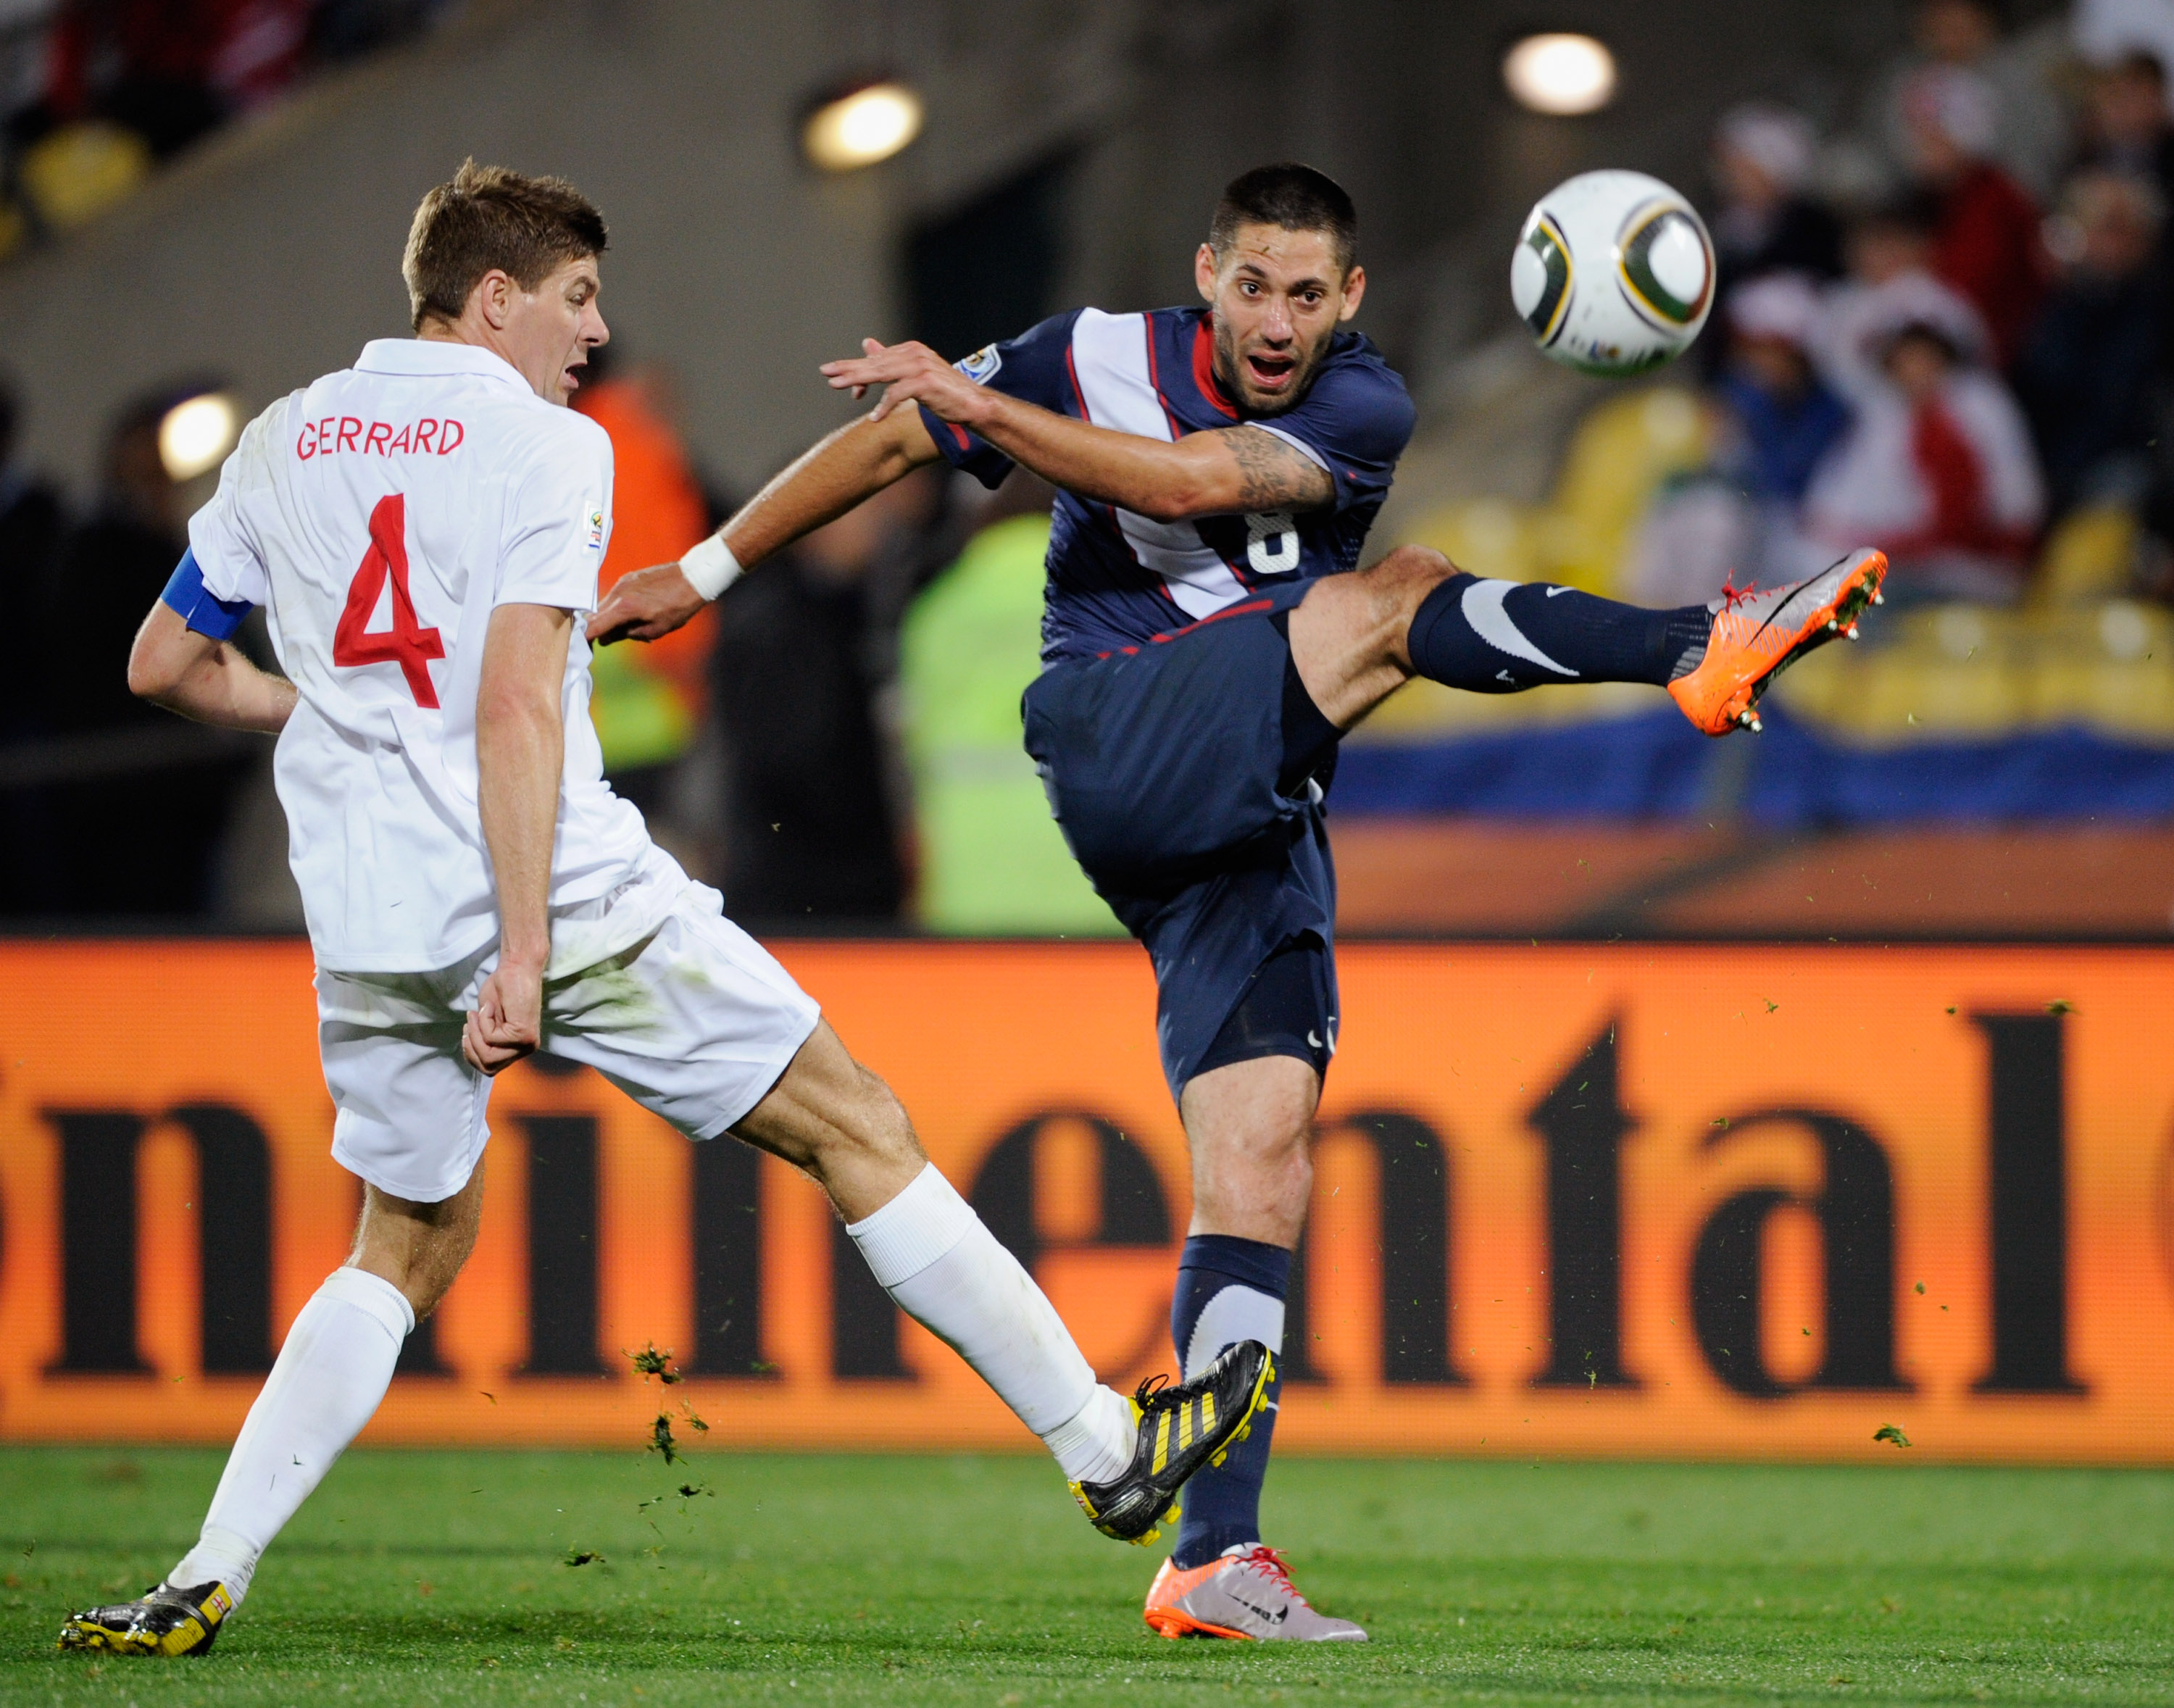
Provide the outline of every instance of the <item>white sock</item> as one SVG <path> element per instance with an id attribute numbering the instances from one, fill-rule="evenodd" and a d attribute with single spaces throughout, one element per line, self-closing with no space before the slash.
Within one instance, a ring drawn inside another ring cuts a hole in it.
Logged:
<path id="1" fill-rule="evenodd" d="M 166 1582 L 185 1588 L 214 1581 L 224 1583 L 239 1603 L 263 1551 L 376 1410 L 387 1389 L 402 1343 L 416 1320 L 406 1297 L 387 1280 L 355 1267 L 343 1267 L 329 1276 L 298 1315 L 234 1446 L 195 1548 L 168 1575 Z"/>
<path id="2" fill-rule="evenodd" d="M 1072 1480 L 1108 1482 L 1129 1467 L 1136 1448 L 1139 1427 L 1130 1403 L 1121 1393 L 1101 1385 L 1075 1418 L 1042 1435 L 1045 1444 Z"/>
<path id="3" fill-rule="evenodd" d="M 1129 1405 L 1099 1382 L 1057 1314 L 1029 1273 L 992 1235 L 932 1163 L 903 1190 L 872 1215 L 846 1227 L 877 1280 L 899 1306 L 953 1347 L 1055 1455 L 1069 1478 L 1107 1481 L 1129 1465 L 1138 1435 Z"/>

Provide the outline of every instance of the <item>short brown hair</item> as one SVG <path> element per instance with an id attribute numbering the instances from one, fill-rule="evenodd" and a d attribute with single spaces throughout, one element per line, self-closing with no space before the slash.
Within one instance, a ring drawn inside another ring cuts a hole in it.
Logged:
<path id="1" fill-rule="evenodd" d="M 1357 258 L 1358 223 L 1352 199 L 1338 183 L 1314 168 L 1296 163 L 1288 162 L 1256 167 L 1227 185 L 1212 217 L 1209 241 L 1219 266 L 1227 257 L 1241 224 L 1273 224 L 1290 231 L 1318 231 L 1328 237 L 1334 264 L 1347 275 Z"/>
<path id="2" fill-rule="evenodd" d="M 599 211 L 571 183 L 554 176 L 530 177 L 502 167 L 478 165 L 471 157 L 449 181 L 429 191 L 416 210 L 403 257 L 403 273 L 410 295 L 412 323 L 419 331 L 427 316 L 457 321 L 476 284 L 492 269 L 502 270 L 525 290 L 533 290 L 556 268 L 573 260 L 601 255 L 607 247 L 607 230 Z"/>

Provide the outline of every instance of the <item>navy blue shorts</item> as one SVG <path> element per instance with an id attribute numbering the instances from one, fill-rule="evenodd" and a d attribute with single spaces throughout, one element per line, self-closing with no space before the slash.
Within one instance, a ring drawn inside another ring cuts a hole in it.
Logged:
<path id="1" fill-rule="evenodd" d="M 1042 774 L 1060 829 L 1094 886 L 1150 954 L 1159 986 L 1159 1045 L 1172 1096 L 1205 1068 L 1274 1053 L 1301 1056 L 1324 1072 L 1333 1042 L 1338 1004 L 1333 960 L 1334 880 L 1319 781 L 1333 759 L 1333 733 L 1296 684 L 1281 616 L 1294 598 L 1252 600 L 1155 644 L 1048 668 L 1025 695 L 1025 746 Z"/>

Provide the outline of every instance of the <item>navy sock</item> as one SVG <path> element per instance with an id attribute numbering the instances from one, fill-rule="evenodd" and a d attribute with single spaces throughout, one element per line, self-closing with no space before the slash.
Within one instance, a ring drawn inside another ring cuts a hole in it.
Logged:
<path id="1" fill-rule="evenodd" d="M 1172 1336 L 1185 1376 L 1195 1376 L 1226 1346 L 1249 1338 L 1280 1349 L 1291 1253 L 1280 1246 L 1232 1236 L 1198 1234 L 1187 1238 L 1180 1262 L 1171 1315 Z M 1259 1542 L 1258 1505 L 1268 1467 L 1280 1383 L 1280 1376 L 1270 1383 L 1247 1440 L 1230 1447 L 1223 1466 L 1203 1468 L 1187 1483 L 1181 1495 L 1182 1519 L 1173 1559 L 1181 1570 L 1204 1564 L 1233 1545 Z"/>
<path id="2" fill-rule="evenodd" d="M 1513 583 L 1458 574 L 1435 588 L 1415 613 L 1408 633 L 1408 652 L 1418 673 L 1457 689 L 1484 693 L 1509 693 L 1551 683 L 1627 681 L 1663 685 L 1695 665 L 1704 649 L 1712 617 L 1704 606 L 1651 610 L 1544 583 Z"/>

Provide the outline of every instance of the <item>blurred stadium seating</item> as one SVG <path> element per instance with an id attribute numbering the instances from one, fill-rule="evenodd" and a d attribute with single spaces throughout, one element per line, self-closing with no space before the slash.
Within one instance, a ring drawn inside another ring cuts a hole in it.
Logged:
<path id="1" fill-rule="evenodd" d="M 1356 6 L 1294 24 L 1289 111 L 1262 122 L 1233 49 L 1247 27 L 1236 8 L 910 0 L 884 14 L 661 0 L 636 23 L 565 0 L 327 0 L 268 8 L 248 53 L 206 54 L 234 10 L 206 0 L 191 57 L 158 61 L 197 94 L 147 106 L 123 70 L 168 38 L 108 36 L 126 9 L 32 0 L 0 9 L 0 100 L 10 104 L 0 235 L 22 331 L 11 359 L 24 407 L 7 478 L 39 499 L 0 576 L 65 610 L 46 510 L 64 504 L 76 538 L 111 500 L 110 430 L 190 373 L 253 408 L 403 319 L 387 247 L 416 194 L 469 150 L 565 170 L 598 192 L 615 227 L 608 304 L 631 367 L 593 401 L 625 445 L 615 573 L 676 542 L 840 416 L 811 368 L 868 332 L 966 346 L 1069 303 L 1184 300 L 1201 212 L 1223 179 L 1263 153 L 1313 157 L 1350 183 L 1366 220 L 1367 329 L 1411 381 L 1421 425 L 1372 543 L 1429 543 L 1474 571 L 1637 597 L 1658 516 L 1701 494 L 1725 509 L 1743 496 L 1727 304 L 1681 368 L 1633 387 L 1575 377 L 1540 360 L 1508 312 L 1501 259 L 1531 198 L 1570 171 L 1605 163 L 1654 170 L 1708 209 L 1732 291 L 1764 270 L 1917 268 L 1971 314 L 2010 315 L 1949 230 L 1964 191 L 1923 154 L 1923 107 L 2052 214 L 2032 287 L 2088 333 L 2102 284 L 2148 359 L 2083 335 L 2020 358 L 2048 472 L 2048 515 L 2013 598 L 1888 611 L 1782 681 L 1761 738 L 1704 742 L 1647 689 L 1469 698 L 1414 684 L 1348 743 L 1333 800 L 1346 930 L 1360 933 L 2164 938 L 2174 912 L 2174 486 L 2155 424 L 2169 407 L 2167 226 L 2139 270 L 2100 278 L 2093 258 L 2165 203 L 2174 125 L 2151 93 L 2150 7 L 2100 0 L 1820 8 L 1757 20 L 1709 0 L 1670 0 L 1607 35 L 1624 74 L 1613 106 L 1575 120 L 1520 111 L 1500 89 L 1495 60 L 1517 8 Z M 1035 524 L 1003 514 L 944 572 L 903 561 L 823 617 L 856 756 L 809 789 L 857 795 L 851 817 L 887 876 L 843 912 L 792 904 L 805 927 L 1069 935 L 1111 928 L 1067 859 L 1015 738 L 1017 694 L 1035 668 Z M 724 882 L 749 817 L 750 747 L 734 756 L 717 635 L 768 646 L 752 607 L 655 654 L 606 654 L 597 700 L 615 771 L 691 862 Z M 20 692 L 0 710 L 0 802 L 15 827 L 14 914 L 89 918 L 96 905 L 37 876 L 62 776 L 96 789 L 177 761 L 230 780 L 234 753 L 191 741 L 94 754 Z M 926 96 L 926 132 L 892 163 L 828 178 L 798 159 L 795 116 L 810 93 L 879 63 Z M 262 776 L 232 786 L 223 845 L 168 923 L 295 924 Z M 2112 380 L 2123 424 L 2079 476 L 2075 384 Z M 916 540 L 947 557 L 973 532 L 975 494 L 955 493 Z M 585 66 L 579 122 L 529 93 L 574 62 Z M 1887 220 L 1885 261 L 1861 253 L 1865 219 Z M 63 633 L 51 668 L 96 673 Z M 174 516 L 203 498 L 202 480 L 176 489 Z"/>

